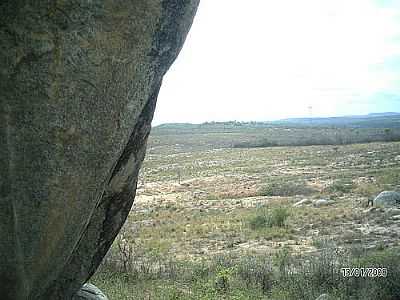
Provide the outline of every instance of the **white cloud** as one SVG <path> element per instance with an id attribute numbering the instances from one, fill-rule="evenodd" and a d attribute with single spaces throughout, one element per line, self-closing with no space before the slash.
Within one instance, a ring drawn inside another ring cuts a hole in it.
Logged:
<path id="1" fill-rule="evenodd" d="M 245 2 L 236 0 L 202 0 L 193 27 L 183 51 L 165 78 L 161 92 L 154 123 L 175 122 L 202 122 L 208 120 L 263 120 L 306 115 L 310 104 L 314 106 L 315 114 L 328 115 L 345 112 L 344 107 L 353 99 L 367 98 L 380 91 L 397 90 L 399 77 L 397 72 L 375 67 L 384 63 L 386 58 L 399 54 L 400 44 L 395 37 L 400 35 L 399 16 L 391 7 L 381 7 L 371 0 L 250 0 Z"/>

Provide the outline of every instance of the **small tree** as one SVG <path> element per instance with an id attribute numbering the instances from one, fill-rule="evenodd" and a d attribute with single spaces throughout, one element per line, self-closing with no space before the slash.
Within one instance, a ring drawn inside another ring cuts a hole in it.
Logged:
<path id="1" fill-rule="evenodd" d="M 385 128 L 384 131 L 385 136 L 385 140 L 388 141 L 392 140 L 393 134 L 392 135 L 392 130 L 389 128 Z"/>

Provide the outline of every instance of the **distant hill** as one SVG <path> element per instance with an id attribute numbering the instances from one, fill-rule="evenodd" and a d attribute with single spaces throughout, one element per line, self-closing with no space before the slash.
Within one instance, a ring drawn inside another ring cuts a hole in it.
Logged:
<path id="1" fill-rule="evenodd" d="M 330 126 L 341 127 L 364 128 L 400 128 L 400 113 L 394 112 L 386 112 L 384 113 L 373 113 L 366 115 L 345 116 L 337 117 L 315 118 L 291 118 L 274 121 L 273 123 L 282 125 L 301 126 Z"/>
<path id="2" fill-rule="evenodd" d="M 171 123 L 163 124 L 153 127 L 157 130 L 169 131 L 201 129 L 206 131 L 236 129 L 245 127 L 248 128 L 260 128 L 283 127 L 335 127 L 358 128 L 400 128 L 400 113 L 394 112 L 387 112 L 383 113 L 373 113 L 366 115 L 343 116 L 337 117 L 326 117 L 304 118 L 288 118 L 275 121 L 255 122 L 257 121 L 243 122 L 232 121 L 224 122 L 208 122 L 200 124 L 182 123 Z"/>
<path id="3" fill-rule="evenodd" d="M 152 128 L 149 143 L 150 153 L 201 151 L 224 148 L 244 148 L 292 146 L 327 145 L 341 145 L 361 143 L 400 141 L 400 113 L 377 113 L 366 115 L 323 118 L 293 118 L 276 121 L 262 122 L 251 121 L 247 122 L 230 121 L 226 122 L 208 122 L 200 124 L 180 123 L 163 124 Z"/>
<path id="4" fill-rule="evenodd" d="M 376 117 L 379 116 L 383 117 L 388 116 L 399 116 L 400 114 L 400 113 L 396 112 L 386 112 L 382 113 L 371 113 L 366 116 L 372 117 Z"/>

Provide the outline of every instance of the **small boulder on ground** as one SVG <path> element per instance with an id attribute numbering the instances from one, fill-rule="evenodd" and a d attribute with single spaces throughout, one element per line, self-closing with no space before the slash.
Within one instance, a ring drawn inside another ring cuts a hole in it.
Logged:
<path id="1" fill-rule="evenodd" d="M 318 199 L 320 200 L 315 200 L 313 203 L 313 204 L 315 207 L 319 207 L 331 205 L 335 203 L 334 201 L 325 199 Z"/>
<path id="2" fill-rule="evenodd" d="M 293 203 L 293 207 L 301 207 L 301 206 L 310 204 L 313 202 L 309 199 L 304 199 L 302 200 L 301 200 L 297 202 L 294 205 Z"/>
<path id="3" fill-rule="evenodd" d="M 395 191 L 382 191 L 373 201 L 373 205 L 376 206 L 387 207 L 391 207 L 400 206 L 400 193 Z"/>
<path id="4" fill-rule="evenodd" d="M 329 300 L 332 298 L 327 294 L 323 294 L 319 296 L 316 300 Z"/>
<path id="5" fill-rule="evenodd" d="M 102 291 L 95 286 L 95 285 L 87 283 L 82 287 L 74 297 L 73 300 L 108 300 L 108 298 L 104 295 Z"/>

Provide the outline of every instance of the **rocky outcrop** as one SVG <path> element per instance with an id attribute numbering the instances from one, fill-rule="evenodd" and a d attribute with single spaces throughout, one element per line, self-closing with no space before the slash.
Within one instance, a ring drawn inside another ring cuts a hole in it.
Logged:
<path id="1" fill-rule="evenodd" d="M 72 300 L 108 300 L 108 299 L 102 292 L 102 291 L 92 284 L 85 284 L 76 294 L 73 298 Z"/>
<path id="2" fill-rule="evenodd" d="M 393 191 L 383 191 L 373 200 L 373 204 L 374 206 L 383 207 L 389 207 L 400 206 L 400 193 Z"/>
<path id="3" fill-rule="evenodd" d="M 163 76 L 177 55 L 189 30 L 199 0 L 152 0 L 124 1 L 120 0 L 60 1 L 2 0 L 0 4 L 0 237 L 0 294 L 2 300 L 17 299 L 70 299 L 93 274 L 126 219 L 134 199 L 138 173 L 144 154 L 156 100 Z"/>

